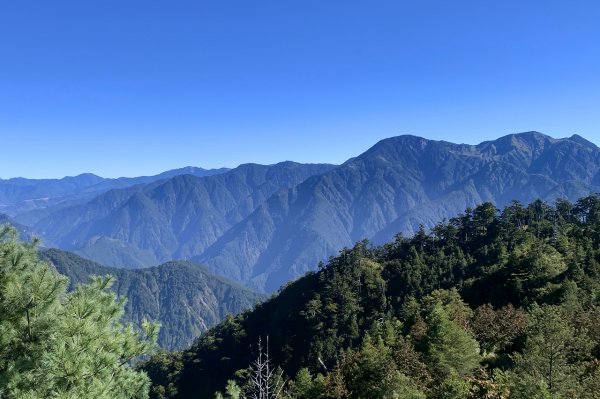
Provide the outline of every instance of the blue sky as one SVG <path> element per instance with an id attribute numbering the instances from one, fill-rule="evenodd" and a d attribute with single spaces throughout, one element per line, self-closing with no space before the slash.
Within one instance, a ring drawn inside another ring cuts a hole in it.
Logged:
<path id="1" fill-rule="evenodd" d="M 91 172 L 110 177 L 149 174 L 187 165 L 207 167 L 233 166 L 247 162 L 270 163 L 284 160 L 339 163 L 363 151 L 382 138 L 406 133 L 457 142 L 475 143 L 514 132 L 537 130 L 559 138 L 577 133 L 600 145 L 600 2 L 592 1 L 286 1 L 233 1 L 21 0 L 0 2 L 0 177 L 55 177 Z"/>

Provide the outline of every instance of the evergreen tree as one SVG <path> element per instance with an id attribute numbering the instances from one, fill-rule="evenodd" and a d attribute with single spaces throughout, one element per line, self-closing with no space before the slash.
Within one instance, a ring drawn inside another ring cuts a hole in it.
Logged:
<path id="1" fill-rule="evenodd" d="M 182 355 L 183 369 L 174 362 L 169 372 L 156 373 L 160 388 L 175 384 L 177 398 L 208 397 L 252 362 L 248 352 L 260 335 L 275 331 L 270 354 L 287 376 L 297 376 L 289 388 L 290 398 L 371 398 L 390 397 L 490 399 L 597 399 L 600 385 L 600 290 L 600 198 L 594 196 L 580 200 L 576 206 L 560 201 L 555 209 L 539 201 L 527 207 L 514 203 L 499 214 L 489 203 L 438 225 L 430 233 L 421 228 L 413 238 L 398 236 L 392 243 L 374 248 L 362 242 L 330 259 L 328 264 L 286 286 L 275 296 L 252 311 L 229 319 L 200 338 L 195 346 Z"/>
<path id="2" fill-rule="evenodd" d="M 310 372 L 307 368 L 302 368 L 297 374 L 295 379 L 290 384 L 290 397 L 294 399 L 313 399 L 323 395 L 324 389 L 323 376 L 318 376 L 317 378 L 313 378 Z"/>
<path id="3" fill-rule="evenodd" d="M 215 399 L 239 399 L 243 398 L 242 393 L 242 389 L 238 386 L 236 382 L 230 379 L 227 383 L 225 390 L 225 394 L 224 396 L 221 392 L 217 392 L 215 396 Z"/>
<path id="4" fill-rule="evenodd" d="M 5 226 L 0 233 L 0 398 L 74 398 L 108 398 L 113 399 L 144 398 L 148 396 L 149 380 L 145 373 L 133 370 L 128 363 L 132 360 L 148 352 L 153 348 L 158 326 L 145 322 L 142 334 L 130 325 L 124 327 L 119 321 L 123 313 L 124 300 L 119 300 L 107 290 L 113 282 L 111 277 L 95 277 L 89 285 L 80 285 L 72 292 L 66 294 L 66 279 L 60 276 L 46 264 L 38 261 L 35 243 L 23 244 L 17 240 L 15 230 Z"/>
<path id="5" fill-rule="evenodd" d="M 327 375 L 321 392 L 313 398 L 350 399 L 425 399 L 425 395 L 411 378 L 399 371 L 392 354 L 392 349 L 386 345 L 381 337 L 372 338 L 367 334 L 360 350 L 353 352 L 344 355 L 335 369 Z"/>
<path id="6" fill-rule="evenodd" d="M 427 331 L 421 343 L 427 363 L 435 370 L 438 378 L 444 378 L 453 375 L 466 376 L 479 366 L 480 359 L 479 352 L 479 344 L 472 335 L 465 327 L 459 325 L 466 310 L 464 303 L 455 301 L 445 304 L 439 298 L 447 296 L 439 292 L 426 299 L 429 308 L 425 310 L 425 321 L 427 325 Z M 452 299 L 453 294 L 447 295 Z"/>
<path id="7" fill-rule="evenodd" d="M 527 317 L 525 312 L 519 309 L 515 309 L 511 304 L 495 311 L 489 303 L 476 308 L 471 326 L 476 338 L 480 344 L 483 354 L 491 355 L 498 351 L 504 351 L 513 344 L 516 338 L 523 334 L 527 324 Z"/>
<path id="8" fill-rule="evenodd" d="M 546 390 L 555 397 L 572 397 L 580 390 L 578 377 L 583 371 L 583 363 L 575 356 L 575 352 L 582 349 L 589 354 L 591 348 L 586 337 L 580 335 L 570 323 L 560 307 L 546 305 L 542 306 L 534 305 L 530 313 L 530 322 L 526 344 L 523 353 L 515 355 L 515 360 L 517 376 L 520 381 L 516 385 L 521 386 L 520 390 L 524 390 L 522 383 L 526 382 L 527 391 L 536 386 L 542 387 L 541 392 Z"/>

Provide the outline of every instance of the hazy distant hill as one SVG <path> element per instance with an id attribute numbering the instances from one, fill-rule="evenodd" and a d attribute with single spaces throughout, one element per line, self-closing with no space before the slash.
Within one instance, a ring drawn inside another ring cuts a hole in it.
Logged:
<path id="1" fill-rule="evenodd" d="M 27 224 L 31 224 L 48 213 L 47 208 L 56 209 L 90 199 L 111 189 L 128 187 L 138 184 L 143 184 L 184 174 L 191 174 L 197 176 L 208 176 L 225 172 L 226 168 L 208 170 L 195 167 L 185 167 L 164 172 L 154 176 L 110 178 L 103 178 L 90 173 L 59 179 L 30 179 L 22 178 L 0 179 L 0 211 L 16 218 L 17 221 Z"/>
<path id="2" fill-rule="evenodd" d="M 26 226 L 20 224 L 16 222 L 11 218 L 7 215 L 0 213 L 0 225 L 10 225 L 14 227 L 18 233 L 19 239 L 25 241 L 29 242 L 35 235 L 32 230 L 32 229 Z M 44 244 L 46 243 L 41 243 Z"/>
<path id="3" fill-rule="evenodd" d="M 454 216 L 467 207 L 487 201 L 502 205 L 514 199 L 526 202 L 539 198 L 551 201 L 560 196 L 571 200 L 600 190 L 600 148 L 578 136 L 558 140 L 535 132 L 507 136 L 477 145 L 461 145 L 409 136 L 402 136 L 383 140 L 364 153 L 329 172 L 312 178 L 284 192 L 277 193 L 198 256 L 194 258 L 214 271 L 267 291 L 275 290 L 283 283 L 315 268 L 319 261 L 325 260 L 341 248 L 364 238 L 372 239 L 377 243 L 385 242 L 398 232 L 412 234 L 421 223 L 429 227 L 443 219 Z"/>
<path id="4" fill-rule="evenodd" d="M 161 321 L 162 325 L 159 337 L 159 344 L 166 349 L 179 349 L 190 345 L 192 341 L 208 328 L 218 323 L 228 314 L 236 314 L 251 307 L 266 297 L 221 277 L 214 276 L 201 266 L 186 262 L 169 262 L 156 267 L 133 270 L 109 268 L 71 253 L 53 249 L 41 251 L 40 258 L 49 262 L 62 274 L 69 277 L 71 288 L 78 283 L 87 283 L 91 275 L 114 275 L 117 280 L 113 288 L 118 295 L 128 297 L 125 309 L 125 319 L 139 325 L 144 318 Z"/>
<path id="5" fill-rule="evenodd" d="M 307 165 L 290 162 L 285 162 L 274 165 L 245 164 L 225 173 L 201 178 L 190 175 L 179 175 L 169 179 L 107 192 L 86 203 L 59 210 L 44 218 L 34 225 L 34 230 L 55 242 L 62 248 L 75 251 L 109 266 L 132 267 L 146 266 L 172 259 L 185 259 L 200 254 L 235 224 L 242 220 L 268 198 L 281 190 L 293 187 L 310 177 L 331 170 L 333 165 Z"/>
<path id="6" fill-rule="evenodd" d="M 96 236 L 89 241 L 84 247 L 73 251 L 75 253 L 85 258 L 93 259 L 108 265 L 113 266 L 129 268 L 142 268 L 159 263 L 158 259 L 151 250 L 143 250 L 138 248 L 134 245 L 112 238 L 100 236 Z"/>

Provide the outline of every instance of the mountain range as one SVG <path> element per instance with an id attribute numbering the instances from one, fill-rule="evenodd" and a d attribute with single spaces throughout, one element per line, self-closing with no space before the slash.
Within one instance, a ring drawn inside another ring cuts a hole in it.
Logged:
<path id="1" fill-rule="evenodd" d="M 159 180 L 171 178 L 178 175 L 189 174 L 196 176 L 208 176 L 225 172 L 228 168 L 212 169 L 205 169 L 192 166 L 171 170 L 152 176 L 105 178 L 89 173 L 66 177 L 59 179 L 30 179 L 22 178 L 0 179 L 0 211 L 14 218 L 19 222 L 26 224 L 32 224 L 41 217 L 63 207 L 89 200 L 102 193 L 112 189 L 128 187 L 138 184 L 146 184 Z"/>
<path id="2" fill-rule="evenodd" d="M 362 154 L 339 165 L 306 165 L 288 162 L 268 166 L 249 164 L 208 176 L 181 175 L 106 191 L 91 199 L 48 211 L 28 224 L 17 215 L 16 220 L 31 227 L 37 234 L 63 248 L 110 266 L 125 267 L 143 267 L 175 259 L 189 260 L 205 265 L 213 273 L 239 281 L 250 287 L 267 292 L 275 291 L 284 283 L 316 268 L 320 262 L 362 239 L 368 239 L 377 244 L 385 242 L 398 233 L 410 235 L 422 226 L 430 228 L 440 221 L 454 216 L 464 209 L 488 201 L 501 207 L 513 200 L 529 202 L 538 198 L 551 202 L 558 198 L 573 199 L 600 191 L 600 149 L 579 135 L 558 140 L 535 131 L 506 136 L 476 145 L 456 144 L 410 136 L 400 136 L 382 140 Z"/>
<path id="3" fill-rule="evenodd" d="M 476 145 L 456 144 L 410 136 L 402 136 L 383 140 L 361 155 L 328 172 L 311 178 L 295 187 L 272 196 L 244 220 L 230 230 L 202 254 L 194 259 L 206 265 L 214 272 L 226 275 L 263 290 L 274 291 L 284 282 L 304 274 L 341 249 L 365 238 L 379 244 L 388 241 L 397 233 L 412 234 L 422 225 L 432 227 L 440 221 L 454 216 L 466 208 L 489 201 L 501 207 L 513 200 L 529 202 L 539 198 L 550 202 L 559 197 L 572 200 L 600 190 L 600 149 L 579 136 L 558 140 L 536 132 L 511 135 Z"/>
<path id="4" fill-rule="evenodd" d="M 74 251 L 108 266 L 127 267 L 142 267 L 174 259 L 188 259 L 201 253 L 232 227 L 250 214 L 269 197 L 281 190 L 295 186 L 309 177 L 332 169 L 333 165 L 306 165 L 288 162 L 268 166 L 253 164 L 245 164 L 225 173 L 204 177 L 198 177 L 187 174 L 143 185 L 136 185 L 123 189 L 110 190 L 88 202 L 61 209 L 42 219 L 33 225 L 34 230 L 65 249 Z"/>
<path id="5" fill-rule="evenodd" d="M 140 326 L 143 320 L 156 320 L 162 323 L 157 342 L 162 348 L 170 350 L 182 349 L 191 345 L 194 339 L 230 314 L 238 314 L 267 298 L 264 294 L 257 293 L 227 279 L 213 275 L 200 265 L 182 261 L 165 263 L 158 266 L 142 269 L 117 269 L 104 266 L 71 253 L 55 249 L 40 250 L 40 259 L 49 262 L 61 274 L 69 278 L 70 290 L 78 284 L 88 283 L 91 275 L 112 275 L 115 279 L 113 290 L 119 297 L 126 297 L 124 320 Z"/>

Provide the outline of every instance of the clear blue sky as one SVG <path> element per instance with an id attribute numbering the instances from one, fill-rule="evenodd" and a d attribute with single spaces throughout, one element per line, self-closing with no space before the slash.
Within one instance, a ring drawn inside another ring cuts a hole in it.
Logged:
<path id="1" fill-rule="evenodd" d="M 19 0 L 0 3 L 0 177 L 55 177 L 91 172 L 110 177 L 149 174 L 186 165 L 209 167 L 232 166 L 246 162 L 271 163 L 283 160 L 338 163 L 361 152 L 380 139 L 406 133 L 458 142 L 476 143 L 513 132 L 537 130 L 559 138 L 576 133 L 600 144 L 600 1 L 415 1 L 241 0 L 237 1 Z"/>

